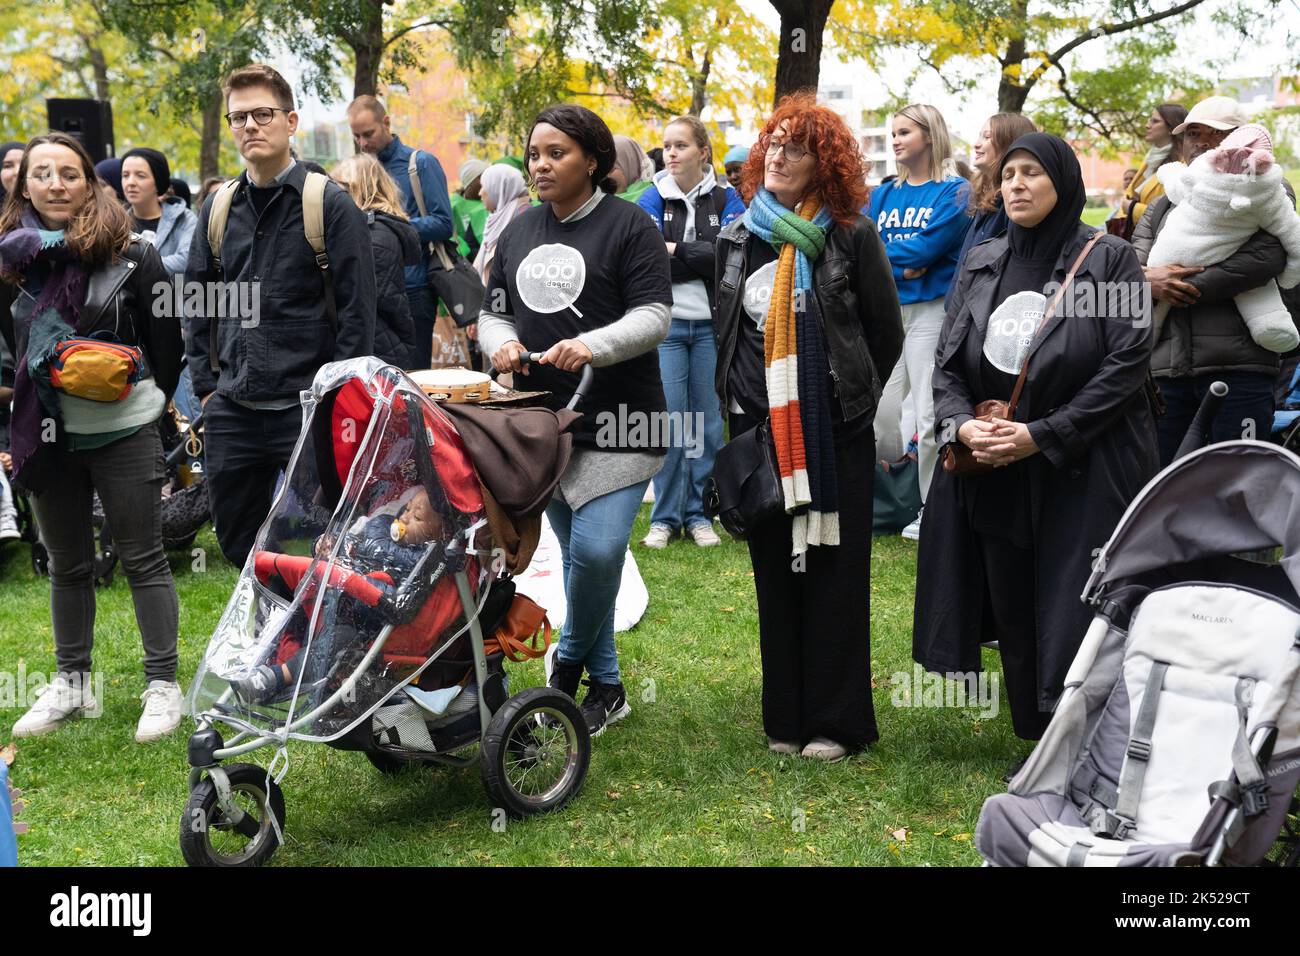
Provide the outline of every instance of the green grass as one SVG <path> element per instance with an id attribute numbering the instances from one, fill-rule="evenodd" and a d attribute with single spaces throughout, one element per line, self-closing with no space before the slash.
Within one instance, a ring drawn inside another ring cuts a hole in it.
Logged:
<path id="1" fill-rule="evenodd" d="M 1004 698 L 997 718 L 982 721 L 975 710 L 892 707 L 890 675 L 911 670 L 910 642 L 916 546 L 897 537 L 876 540 L 873 556 L 873 678 L 881 741 L 854 759 L 833 766 L 768 753 L 762 732 L 756 609 L 747 551 L 734 542 L 707 552 L 678 541 L 659 554 L 635 549 L 652 601 L 640 625 L 619 637 L 620 658 L 634 713 L 595 742 L 585 790 L 563 813 L 515 823 L 496 833 L 477 768 L 413 767 L 392 778 L 381 775 L 359 754 L 302 744 L 292 746 L 285 780 L 288 840 L 274 862 L 301 865 L 513 864 L 772 864 L 971 865 L 979 862 L 970 839 L 983 798 L 1001 789 L 1000 774 L 1026 750 L 1012 735 Z M 77 722 L 45 738 L 20 740 L 11 776 L 25 794 L 30 831 L 19 840 L 20 859 L 27 865 L 180 865 L 176 831 L 187 795 L 185 745 L 191 722 L 166 742 L 140 746 L 132 740 L 142 687 L 141 652 L 126 581 L 120 578 L 99 594 L 95 666 L 105 676 L 105 715 Z M 8 546 L 0 554 L 0 669 L 48 672 L 54 666 L 47 583 L 32 576 L 25 546 Z M 217 558 L 200 574 L 184 554 L 172 558 L 181 600 L 181 680 L 191 678 L 237 574 Z M 512 690 L 541 682 L 541 663 L 511 666 Z M 0 743 L 22 709 L 0 709 Z M 217 555 L 210 531 L 197 544 Z M 634 535 L 645 533 L 648 512 L 643 508 Z"/>

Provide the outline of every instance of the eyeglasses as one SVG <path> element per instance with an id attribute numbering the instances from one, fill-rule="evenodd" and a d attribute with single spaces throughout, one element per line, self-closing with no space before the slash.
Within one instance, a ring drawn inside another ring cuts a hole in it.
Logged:
<path id="1" fill-rule="evenodd" d="M 810 154 L 808 150 L 789 141 L 778 141 L 773 139 L 768 142 L 766 152 L 769 157 L 773 157 L 778 153 L 783 152 L 785 160 L 790 163 L 797 163 Z"/>
<path id="2" fill-rule="evenodd" d="M 241 129 L 245 127 L 250 116 L 258 126 L 266 126 L 271 122 L 276 111 L 287 113 L 291 111 L 280 108 L 271 108 L 265 107 L 255 109 L 251 111 L 233 111 L 225 115 L 228 124 L 231 129 Z"/>

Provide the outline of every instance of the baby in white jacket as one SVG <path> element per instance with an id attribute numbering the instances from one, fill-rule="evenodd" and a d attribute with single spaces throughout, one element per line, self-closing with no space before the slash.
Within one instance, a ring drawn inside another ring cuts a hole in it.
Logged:
<path id="1" fill-rule="evenodd" d="M 1269 134 L 1261 125 L 1249 124 L 1234 129 L 1217 149 L 1207 151 L 1189 165 L 1168 162 L 1156 172 L 1173 206 L 1149 254 L 1147 265 L 1211 266 L 1229 257 L 1259 229 L 1268 232 L 1281 241 L 1289 259 L 1278 279 L 1240 294 L 1233 299 L 1255 343 L 1280 354 L 1300 345 L 1300 337 L 1278 290 L 1300 284 L 1300 218 L 1284 189 L 1282 169 L 1274 162 Z M 1156 341 L 1171 303 L 1159 302 L 1152 315 Z"/>

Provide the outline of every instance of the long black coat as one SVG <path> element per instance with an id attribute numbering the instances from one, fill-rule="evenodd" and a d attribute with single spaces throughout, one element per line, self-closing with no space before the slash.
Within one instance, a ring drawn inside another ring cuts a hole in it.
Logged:
<path id="1" fill-rule="evenodd" d="M 1153 412 L 1145 388 L 1151 351 L 1151 328 L 1142 316 L 1144 277 L 1131 246 L 1107 235 L 1094 247 L 1075 278 L 1075 291 L 1038 336 L 1030 354 L 1028 377 L 1014 418 L 1027 424 L 1041 452 L 1010 466 L 1027 469 L 1036 582 L 1022 597 L 1034 602 L 1038 637 L 1038 696 L 1040 709 L 1050 709 L 1061 692 L 1064 678 L 1093 614 L 1079 599 L 1095 558 L 1128 504 L 1159 467 Z M 967 480 L 937 468 L 928 494 L 919 553 L 913 641 L 913 658 L 932 672 L 974 672 L 980 670 L 979 642 L 996 639 L 986 609 L 985 577 L 958 484 Z M 999 303 L 996 288 L 1010 249 L 1006 235 L 980 243 L 967 254 L 939 340 L 933 381 L 937 440 L 955 439 L 956 429 L 973 415 L 974 394 L 968 383 L 978 381 L 979 370 L 962 345 L 969 334 L 983 336 L 990 315 Z M 1081 224 L 1058 258 L 1052 280 L 1059 284 L 1093 230 Z M 1106 295 L 1087 297 L 1088 290 L 1120 293 L 1109 303 Z"/>

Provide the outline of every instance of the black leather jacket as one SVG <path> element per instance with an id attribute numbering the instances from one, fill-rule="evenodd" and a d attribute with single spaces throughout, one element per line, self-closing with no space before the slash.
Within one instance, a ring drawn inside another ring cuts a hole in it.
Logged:
<path id="1" fill-rule="evenodd" d="M 112 262 L 91 272 L 88 280 L 80 335 L 109 330 L 124 344 L 140 346 L 158 387 L 170 398 L 176 387 L 184 354 L 180 321 L 170 309 L 154 309 L 156 285 L 167 297 L 175 294 L 156 248 L 134 235 L 128 248 Z M 0 327 L 14 355 L 21 357 L 26 353 L 28 320 L 36 300 L 23 286 L 0 285 Z M 84 324 L 86 315 L 92 316 L 89 326 Z"/>
<path id="2" fill-rule="evenodd" d="M 813 286 L 821 312 L 830 372 L 845 423 L 875 412 L 879 396 L 902 351 L 903 335 L 900 306 L 885 247 L 873 222 L 859 215 L 850 225 L 837 225 L 828 235 L 825 249 L 813 265 Z M 739 335 L 749 233 L 742 218 L 724 228 L 717 239 L 715 328 L 718 350 L 715 386 L 725 408 L 731 406 L 726 386 Z"/>

